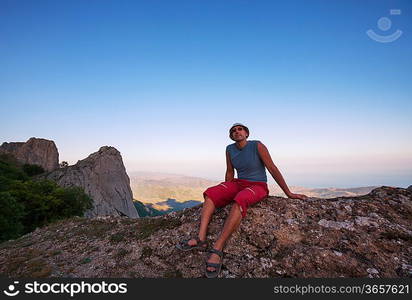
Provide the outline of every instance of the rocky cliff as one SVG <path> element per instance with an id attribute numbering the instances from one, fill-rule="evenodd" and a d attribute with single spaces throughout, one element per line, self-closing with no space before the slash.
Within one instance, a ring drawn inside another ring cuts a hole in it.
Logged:
<path id="1" fill-rule="evenodd" d="M 0 147 L 0 154 L 4 153 L 13 155 L 17 160 L 23 163 L 40 165 L 43 169 L 47 171 L 51 171 L 59 167 L 59 156 L 57 148 L 53 141 L 39 138 L 32 137 L 26 142 L 4 142 Z"/>
<path id="2" fill-rule="evenodd" d="M 125 216 L 132 218 L 137 218 L 139 217 L 133 202 L 132 192 L 130 186 L 130 180 L 125 169 L 120 152 L 112 147 L 105 146 L 100 148 L 97 152 L 91 154 L 85 159 L 79 161 L 74 165 L 55 170 L 44 177 L 53 180 L 63 187 L 72 186 L 77 186 L 82 187 L 87 194 L 93 199 L 94 208 L 86 212 L 85 216 L 90 217 L 102 215 Z"/>
<path id="3" fill-rule="evenodd" d="M 313 198 L 306 200 L 290 199 L 279 197 L 269 197 L 251 208 L 226 246 L 221 277 L 234 278 L 295 277 L 412 277 L 412 192 L 404 188 L 380 187 L 363 196 L 325 199 Z M 74 218 L 39 229 L 17 240 L 6 242 L 0 245 L 0 275 L 8 277 L 203 277 L 206 254 L 199 251 L 181 252 L 174 247 L 183 238 L 196 236 L 200 218 L 201 205 L 155 218 L 130 219 L 118 217 Z M 230 206 L 216 211 L 210 225 L 208 239 L 213 242 L 217 237 L 229 211 Z"/>

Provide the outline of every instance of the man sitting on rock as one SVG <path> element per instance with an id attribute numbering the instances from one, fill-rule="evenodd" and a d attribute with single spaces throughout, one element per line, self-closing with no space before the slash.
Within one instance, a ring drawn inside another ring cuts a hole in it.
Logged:
<path id="1" fill-rule="evenodd" d="M 249 129 L 244 125 L 240 123 L 235 123 L 229 130 L 229 137 L 236 142 L 226 147 L 226 160 L 227 168 L 225 177 L 225 181 L 215 186 L 208 188 L 203 194 L 205 200 L 202 209 L 200 227 L 197 240 L 195 238 L 181 242 L 177 247 L 182 250 L 201 249 L 207 249 L 206 237 L 208 225 L 216 208 L 222 207 L 233 202 L 229 215 L 225 222 L 223 230 L 210 251 L 210 256 L 206 264 L 206 276 L 211 279 L 218 276 L 221 270 L 223 254 L 222 250 L 230 236 L 240 225 L 241 219 L 245 217 L 248 207 L 264 199 L 268 196 L 269 192 L 267 185 L 266 167 L 274 179 L 289 198 L 306 200 L 308 196 L 301 194 L 295 194 L 290 191 L 280 172 L 274 164 L 268 151 L 265 145 L 257 140 L 246 140 L 249 136 Z M 234 168 L 237 172 L 239 178 L 234 178 Z"/>

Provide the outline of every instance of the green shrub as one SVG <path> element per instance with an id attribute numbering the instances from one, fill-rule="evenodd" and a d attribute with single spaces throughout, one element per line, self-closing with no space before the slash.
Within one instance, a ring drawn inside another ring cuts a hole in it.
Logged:
<path id="1" fill-rule="evenodd" d="M 8 179 L 9 180 L 27 180 L 28 178 L 27 174 L 20 168 L 18 164 L 12 156 L 4 154 L 3 154 L 1 155 L 0 156 L 0 177 L 3 177 Z"/>
<path id="2" fill-rule="evenodd" d="M 29 180 L 25 182 L 15 181 L 11 184 L 10 193 L 19 203 L 23 204 L 27 213 L 23 220 L 26 232 L 30 232 L 36 228 L 57 220 L 74 216 L 82 216 L 85 210 L 92 208 L 92 199 L 86 195 L 82 189 L 77 187 L 63 188 L 58 186 L 54 181 L 44 180 L 35 181 Z"/>
<path id="3" fill-rule="evenodd" d="M 29 176 L 31 177 L 32 176 L 44 173 L 45 171 L 41 166 L 33 164 L 24 164 L 22 168 L 25 173 Z"/>
<path id="4" fill-rule="evenodd" d="M 24 206 L 16 201 L 8 192 L 0 192 L 0 241 L 12 239 L 19 237 L 23 232 L 24 227 L 21 221 L 24 215 Z"/>
<path id="5" fill-rule="evenodd" d="M 73 187 L 65 188 L 58 186 L 55 182 L 48 180 L 33 180 L 29 176 L 37 175 L 44 171 L 41 167 L 34 165 L 20 165 L 14 161 L 9 157 L 0 156 L 0 242 L 33 231 L 34 229 L 55 221 L 74 216 L 82 216 L 86 210 L 92 208 L 92 200 L 80 187 Z"/>

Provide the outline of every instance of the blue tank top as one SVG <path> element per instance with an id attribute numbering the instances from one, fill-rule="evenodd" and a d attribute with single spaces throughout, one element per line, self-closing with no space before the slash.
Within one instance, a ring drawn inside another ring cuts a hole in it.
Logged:
<path id="1" fill-rule="evenodd" d="M 243 148 L 239 150 L 235 143 L 231 144 L 226 147 L 226 151 L 229 153 L 231 161 L 233 166 L 237 171 L 238 179 L 243 179 L 252 181 L 256 181 L 267 182 L 266 170 L 264 164 L 259 155 L 257 146 L 259 141 L 257 140 L 249 140 Z"/>

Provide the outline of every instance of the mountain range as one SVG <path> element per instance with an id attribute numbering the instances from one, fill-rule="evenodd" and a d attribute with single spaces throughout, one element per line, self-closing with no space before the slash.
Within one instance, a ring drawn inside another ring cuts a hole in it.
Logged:
<path id="1" fill-rule="evenodd" d="M 134 201 L 139 201 L 152 209 L 157 210 L 160 214 L 178 210 L 197 205 L 203 202 L 203 191 L 209 187 L 218 184 L 220 181 L 184 175 L 167 173 L 140 171 L 142 172 L 129 172 L 131 188 L 134 196 Z M 298 186 L 289 186 L 290 190 L 295 193 L 305 194 L 310 197 L 325 198 L 366 195 L 377 186 L 371 186 L 351 188 L 339 188 L 333 187 L 313 188 Z M 270 195 L 275 196 L 285 197 L 284 193 L 278 185 L 274 182 L 268 182 Z"/>

